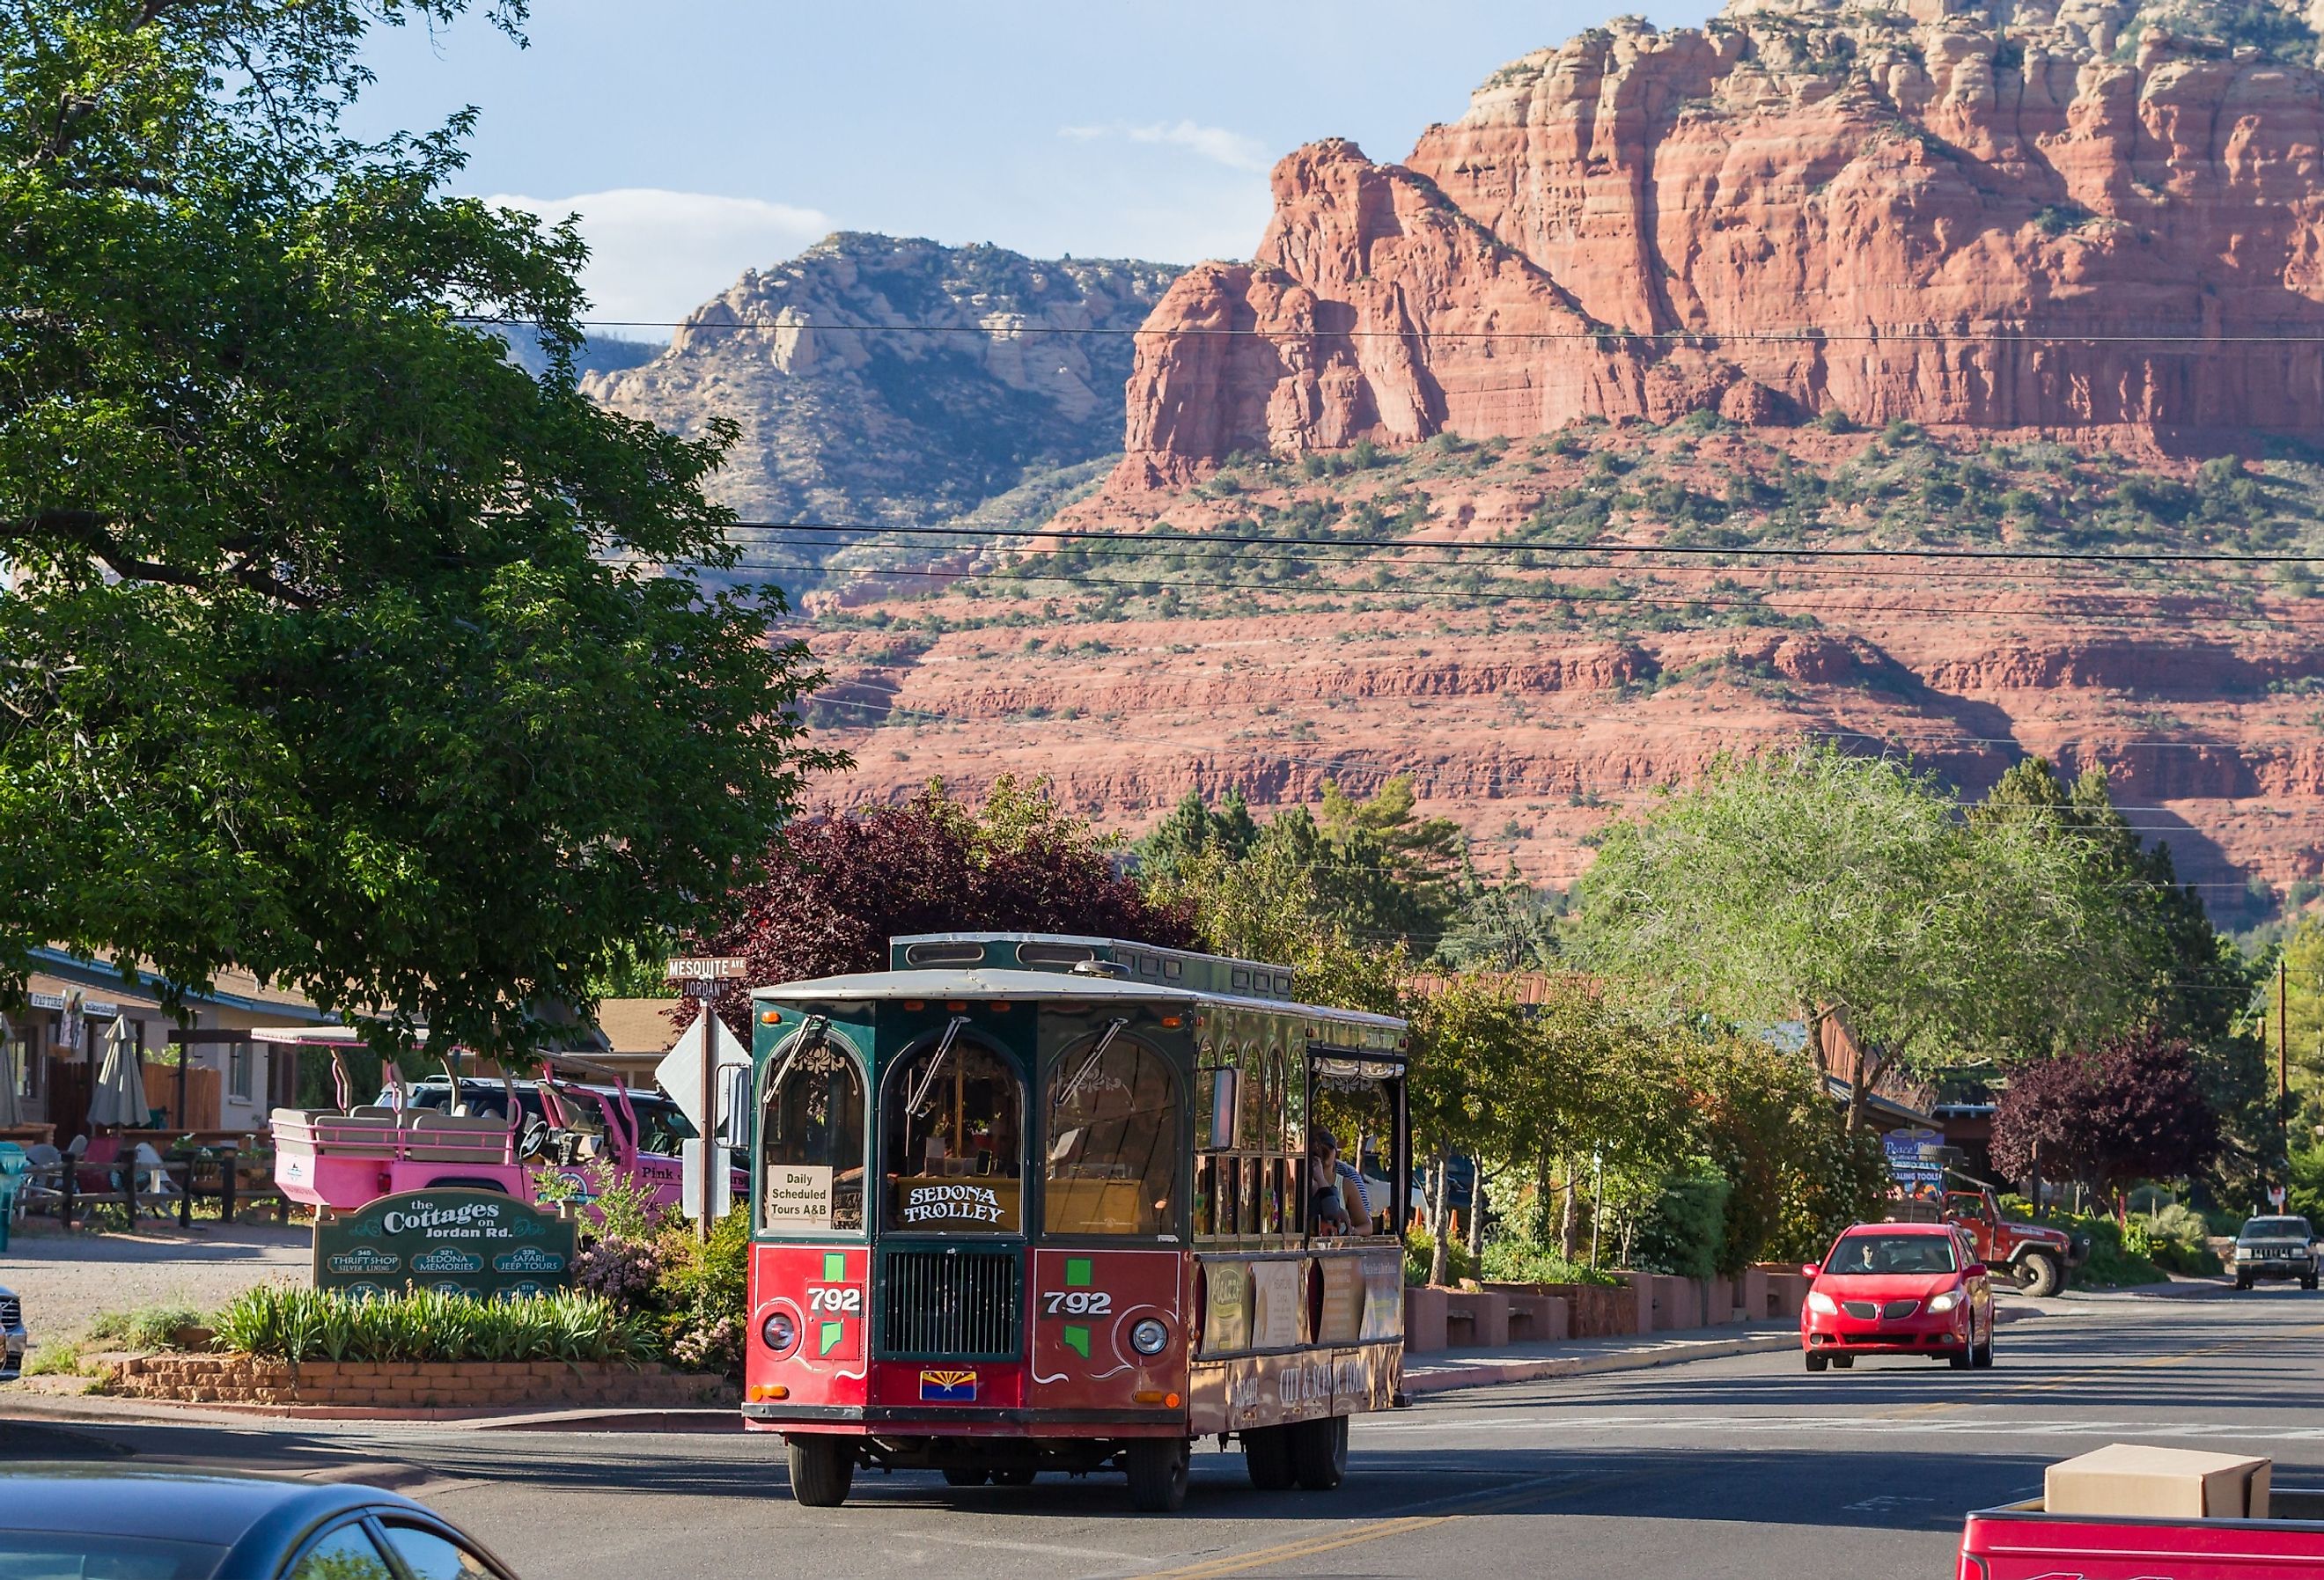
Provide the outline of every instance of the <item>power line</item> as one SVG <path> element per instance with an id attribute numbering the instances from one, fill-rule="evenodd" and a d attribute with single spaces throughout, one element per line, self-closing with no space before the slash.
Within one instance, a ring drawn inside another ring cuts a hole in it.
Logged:
<path id="1" fill-rule="evenodd" d="M 949 525 L 883 526 L 869 523 L 736 522 L 728 530 L 855 536 L 868 541 L 876 534 L 964 538 L 982 541 L 1005 538 L 1054 538 L 1098 545 L 1130 545 L 1151 550 L 1194 551 L 1211 544 L 1288 549 L 1398 551 L 1423 550 L 1490 555 L 1668 555 L 1692 558 L 1765 556 L 1809 560 L 1862 559 L 2084 564 L 2324 564 L 2324 553 L 2284 554 L 2241 551 L 2142 550 L 2122 551 L 1877 546 L 1859 547 L 1750 545 L 1520 542 L 1504 540 L 1472 541 L 1423 538 L 1372 539 L 1221 532 L 1188 533 L 1040 527 L 990 529 Z"/>
<path id="2" fill-rule="evenodd" d="M 2006 746 L 2034 755 L 2015 737 L 1979 737 L 1940 733 L 1931 728 L 1883 733 L 1802 722 L 1795 727 L 1783 723 L 1743 724 L 1692 719 L 1681 722 L 1703 731 L 1781 738 L 1800 735 L 1860 741 L 1887 746 Z M 907 721 L 978 725 L 1011 722 L 1049 724 L 1074 722 L 1054 713 L 1045 717 L 1013 720 L 1001 716 L 943 714 L 900 704 L 888 704 L 882 716 L 905 714 Z M 1378 772 L 1380 764 L 1343 753 L 1326 758 L 1260 749 L 1247 750 L 1231 742 L 1218 750 L 1310 766 L 1351 765 Z M 2218 749 L 2247 761 L 2255 754 L 2230 743 L 2174 740 L 2131 740 L 2102 743 L 2093 753 L 2131 748 L 2190 750 Z M 798 705 L 848 708 L 869 713 L 882 713 L 882 705 L 866 700 L 816 696 Z M 1554 715 L 1554 720 L 1607 724 L 1636 724 L 1635 714 Z M 1202 711 L 1207 705 L 1192 701 L 1179 707 L 1167 705 L 1104 710 L 1112 713 L 1159 714 Z M 1161 735 L 1126 736 L 1157 745 L 1175 744 Z M 1097 710 L 1084 709 L 1082 719 L 1102 723 Z M 2169 811 L 2168 806 L 2144 809 Z M 1964 807 L 1980 803 L 1957 801 Z M 2164 825 L 2149 831 L 2167 831 Z"/>
<path id="3" fill-rule="evenodd" d="M 2273 554 L 2218 550 L 2095 550 L 1870 546 L 1863 547 L 1690 544 L 1473 542 L 1425 538 L 1370 539 L 1222 532 L 1183 533 L 1155 531 L 1117 532 L 1093 529 L 1040 527 L 991 529 L 956 525 L 889 526 L 873 523 L 739 521 L 726 524 L 728 530 L 843 534 L 901 534 L 988 540 L 1009 537 L 1048 537 L 1102 543 L 1135 543 L 1176 550 L 1197 550 L 1210 542 L 1276 548 L 1364 549 L 1388 550 L 1426 549 L 1505 554 L 1665 554 L 1675 556 L 1770 556 L 1801 559 L 1895 559 L 1997 562 L 2324 564 L 2324 554 Z"/>
<path id="4" fill-rule="evenodd" d="M 1764 344 L 1820 343 L 1873 344 L 2178 345 L 2208 346 L 2324 344 L 2324 335 L 2307 323 L 2282 333 L 2242 333 L 2232 335 L 2184 330 L 2079 332 L 1971 329 L 1846 330 L 1808 328 L 1751 331 L 1702 329 L 1634 330 L 1609 326 L 1546 330 L 1468 330 L 1425 328 L 1269 329 L 1258 328 L 1171 326 L 964 325 L 908 321 L 862 322 L 795 320 L 708 321 L 584 318 L 570 321 L 583 328 L 659 328 L 696 332 L 769 333 L 790 330 L 973 336 L 1000 340 L 1036 335 L 1079 338 L 1132 337 L 1141 335 L 1196 338 L 1261 338 L 1276 341 L 1377 339 L 1500 343 L 1617 342 Z M 452 315 L 452 321 L 484 327 L 543 327 L 543 319 L 489 315 Z"/>
<path id="5" fill-rule="evenodd" d="M 1951 617 L 1962 615 L 2023 614 L 2051 621 L 2097 622 L 2121 624 L 2154 623 L 2279 626 L 2324 625 L 2324 619 L 2161 610 L 2137 614 L 2068 610 L 2006 611 L 1989 605 L 1867 606 L 1852 610 L 1818 604 L 1690 595 L 1662 596 L 1643 593 L 1612 596 L 1576 591 L 1533 591 L 1243 582 L 1142 577 L 1111 577 L 996 569 L 843 567 L 742 559 L 732 568 L 760 571 L 955 581 L 1005 581 L 1022 586 L 1052 581 L 1077 587 L 1142 589 L 1149 586 L 1210 591 L 1243 591 L 1311 597 L 1323 596 L 1443 598 L 1471 603 L 1541 603 L 1618 605 L 1638 604 L 1688 608 L 1738 608 L 1775 613 L 1789 609 L 1808 614 Z"/>

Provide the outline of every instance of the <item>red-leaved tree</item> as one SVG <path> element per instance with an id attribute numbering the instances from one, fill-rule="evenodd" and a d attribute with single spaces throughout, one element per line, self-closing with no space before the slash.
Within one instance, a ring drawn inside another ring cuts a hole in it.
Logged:
<path id="1" fill-rule="evenodd" d="M 2200 1169 L 2220 1148 L 2220 1123 L 2204 1093 L 2190 1045 L 2148 1030 L 2116 1036 L 2090 1049 L 2057 1056 L 2015 1071 L 1996 1108 L 1991 1153 L 1997 1167 L 2013 1178 L 2030 1175 L 2036 1144 L 2045 1177 L 2081 1178 L 2112 1200 L 2122 1188 L 2142 1178 L 2172 1178 Z"/>
<path id="2" fill-rule="evenodd" d="M 751 964 L 747 979 L 729 984 L 714 1003 L 723 1019 L 747 1039 L 752 985 L 887 968 L 891 935 L 960 930 L 1045 931 L 1111 937 L 1171 947 L 1192 947 L 1195 938 L 1188 911 L 1153 905 L 1114 859 L 1120 842 L 1058 808 L 1043 784 L 1026 789 L 1004 776 L 979 809 L 931 785 L 902 805 L 843 812 L 828 808 L 789 827 L 770 855 L 765 877 L 728 897 L 722 923 L 693 944 L 702 953 L 743 956 Z M 691 1021 L 694 1006 L 686 1003 L 672 1015 L 675 1026 Z"/>

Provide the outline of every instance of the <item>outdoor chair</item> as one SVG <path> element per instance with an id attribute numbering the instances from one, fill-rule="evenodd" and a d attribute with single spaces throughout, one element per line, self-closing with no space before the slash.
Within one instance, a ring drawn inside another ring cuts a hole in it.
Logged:
<path id="1" fill-rule="evenodd" d="M 78 1187 L 85 1194 L 105 1194 L 117 1189 L 117 1169 L 122 1145 L 121 1138 L 116 1135 L 92 1138 L 77 1136 L 70 1150 L 78 1163 Z"/>
<path id="2" fill-rule="evenodd" d="M 136 1194 L 138 1206 L 158 1217 L 168 1217 L 175 1213 L 177 1202 L 183 1193 L 163 1160 L 149 1143 L 138 1142 L 134 1150 L 133 1166 L 137 1177 Z"/>
<path id="3" fill-rule="evenodd" d="M 18 1212 L 32 1210 L 55 1211 L 57 1203 L 60 1198 L 66 1157 L 52 1144 L 36 1143 L 23 1150 L 27 1167 L 18 1184 Z"/>

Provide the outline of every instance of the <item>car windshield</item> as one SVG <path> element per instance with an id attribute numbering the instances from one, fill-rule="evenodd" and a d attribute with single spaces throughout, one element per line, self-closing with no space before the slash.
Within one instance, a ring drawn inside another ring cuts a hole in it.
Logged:
<path id="1" fill-rule="evenodd" d="M 1822 1267 L 1825 1273 L 1835 1276 L 1945 1273 L 1958 1270 L 1950 1234 L 1866 1234 L 1843 1235 Z"/>
<path id="2" fill-rule="evenodd" d="M 226 1549 L 208 1544 L 117 1536 L 0 1529 L 0 1580 L 206 1580 L 217 1571 Z"/>
<path id="3" fill-rule="evenodd" d="M 2288 1239 L 2309 1240 L 2312 1234 L 2309 1221 L 2300 1216 L 2283 1216 L 2249 1219 L 2240 1232 L 2238 1238 L 2245 1240 L 2271 1239 Z"/>

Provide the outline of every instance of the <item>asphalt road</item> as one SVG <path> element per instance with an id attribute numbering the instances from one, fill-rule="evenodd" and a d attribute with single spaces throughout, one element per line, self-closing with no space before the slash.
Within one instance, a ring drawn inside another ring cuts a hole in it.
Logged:
<path id="1" fill-rule="evenodd" d="M 1132 1515 L 1118 1478 L 1046 1478 L 1032 1488 L 950 1490 L 934 1475 L 859 1474 L 854 1499 L 840 1511 L 802 1511 L 788 1501 L 778 1444 L 769 1437 L 586 1436 L 398 1428 L 76 1427 L 69 1437 L 25 1428 L 12 1455 L 69 1448 L 369 1475 L 401 1470 L 409 1490 L 472 1529 L 531 1580 L 616 1580 L 700 1575 L 1175 1576 L 1302 1575 L 1950 1576 L 1963 1512 L 2037 1492 L 2045 1464 L 2123 1438 L 2266 1454 L 2278 1461 L 2277 1485 L 2324 1485 L 2324 1297 L 2265 1287 L 2246 1297 L 2051 1303 L 2047 1316 L 2003 1328 L 1994 1372 L 1958 1372 L 1923 1360 L 1862 1361 L 1853 1372 L 1809 1377 L 1790 1353 L 1707 1361 L 1653 1372 L 1456 1392 L 1355 1427 L 1348 1483 L 1338 1493 L 1257 1493 L 1247 1484 L 1239 1454 L 1199 1453 L 1187 1511 L 1168 1519 Z"/>

